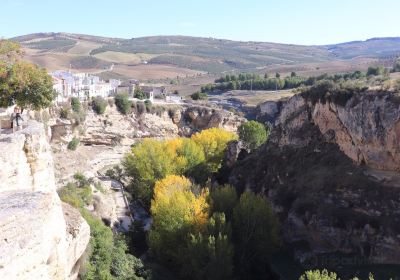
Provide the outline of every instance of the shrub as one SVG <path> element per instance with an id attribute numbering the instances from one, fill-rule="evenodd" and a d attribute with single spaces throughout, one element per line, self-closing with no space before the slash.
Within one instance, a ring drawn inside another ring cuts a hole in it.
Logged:
<path id="1" fill-rule="evenodd" d="M 58 192 L 59 196 L 62 201 L 67 203 L 74 207 L 79 209 L 80 208 L 91 203 L 92 199 L 92 192 L 90 186 L 86 185 L 82 187 L 80 187 L 73 183 L 68 183 L 65 187 L 61 188 Z"/>
<path id="2" fill-rule="evenodd" d="M 91 184 L 93 181 L 92 179 L 88 179 L 80 172 L 76 172 L 73 177 L 75 179 L 75 183 L 76 183 L 78 187 L 83 187 Z"/>
<path id="3" fill-rule="evenodd" d="M 107 176 L 114 180 L 121 181 L 123 176 L 123 172 L 122 168 L 118 165 L 116 165 L 106 171 L 105 174 Z"/>
<path id="4" fill-rule="evenodd" d="M 71 100 L 71 106 L 73 111 L 76 112 L 80 112 L 81 108 L 81 104 L 80 100 L 76 97 L 72 97 Z"/>
<path id="5" fill-rule="evenodd" d="M 377 67 L 369 66 L 367 72 L 367 76 L 376 76 L 381 75 L 385 73 L 385 68 L 383 67 Z"/>
<path id="6" fill-rule="evenodd" d="M 318 271 L 320 270 L 317 270 L 313 271 L 308 271 L 299 278 L 299 280 L 336 280 L 338 279 L 336 273 L 330 272 L 329 272 L 326 270 Z"/>
<path id="7" fill-rule="evenodd" d="M 126 93 L 116 94 L 114 101 L 116 106 L 120 113 L 125 114 L 125 115 L 130 113 L 131 111 L 132 102 L 129 99 L 128 95 Z"/>
<path id="8" fill-rule="evenodd" d="M 191 95 L 192 100 L 203 100 L 207 99 L 207 93 L 203 92 L 196 92 Z"/>
<path id="9" fill-rule="evenodd" d="M 92 104 L 92 108 L 96 113 L 100 115 L 104 114 L 105 111 L 108 103 L 107 102 L 104 98 L 100 97 L 97 97 L 93 99 Z"/>
<path id="10" fill-rule="evenodd" d="M 239 138 L 252 150 L 256 149 L 260 146 L 267 140 L 268 134 L 266 127 L 262 124 L 258 122 L 254 121 L 249 121 L 239 126 L 238 130 Z"/>
<path id="11" fill-rule="evenodd" d="M 70 150 L 71 150 L 75 151 L 77 148 L 80 142 L 79 139 L 78 139 L 74 137 L 68 144 L 67 148 Z"/>
<path id="12" fill-rule="evenodd" d="M 138 85 L 136 85 L 134 91 L 134 97 L 141 100 L 145 99 L 146 97 L 145 93 L 144 93 Z"/>
<path id="13" fill-rule="evenodd" d="M 68 119 L 69 116 L 69 112 L 68 108 L 61 108 L 60 111 L 60 118 L 67 119 Z"/>

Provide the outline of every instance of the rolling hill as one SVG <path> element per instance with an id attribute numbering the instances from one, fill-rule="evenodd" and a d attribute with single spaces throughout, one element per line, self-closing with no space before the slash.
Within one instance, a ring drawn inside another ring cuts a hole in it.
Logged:
<path id="1" fill-rule="evenodd" d="M 61 33 L 37 33 L 16 37 L 11 39 L 21 43 L 25 51 L 27 59 L 51 70 L 71 68 L 76 71 L 98 72 L 106 72 L 127 78 L 136 78 L 139 72 L 142 79 L 153 79 L 195 76 L 204 73 L 218 74 L 229 71 L 238 72 L 258 72 L 279 71 L 286 72 L 295 71 L 308 73 L 315 71 L 336 72 L 363 69 L 372 64 L 386 63 L 400 54 L 400 38 L 375 38 L 364 41 L 357 41 L 339 44 L 322 46 L 309 46 L 260 42 L 247 42 L 208 38 L 181 36 L 157 36 L 128 39 L 112 38 L 79 34 Z"/>

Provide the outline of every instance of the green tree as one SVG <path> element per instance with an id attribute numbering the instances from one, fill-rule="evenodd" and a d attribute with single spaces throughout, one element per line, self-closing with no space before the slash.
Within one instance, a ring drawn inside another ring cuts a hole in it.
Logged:
<path id="1" fill-rule="evenodd" d="M 238 205 L 233 209 L 233 234 L 235 246 L 235 266 L 239 275 L 244 279 L 263 279 L 267 272 L 268 261 L 272 253 L 277 247 L 279 243 L 278 232 L 278 223 L 272 212 L 270 205 L 262 196 L 254 194 L 250 192 L 246 192 L 241 195 Z"/>
<path id="2" fill-rule="evenodd" d="M 71 100 L 71 107 L 74 112 L 80 112 L 81 110 L 81 104 L 80 100 L 76 97 L 72 97 Z"/>
<path id="3" fill-rule="evenodd" d="M 120 93 L 115 96 L 115 104 L 119 112 L 125 115 L 130 113 L 131 111 L 132 103 L 129 99 L 128 94 L 124 93 Z"/>
<path id="4" fill-rule="evenodd" d="M 153 194 L 153 186 L 156 181 L 165 178 L 168 174 L 173 174 L 175 170 L 174 155 L 171 151 L 166 149 L 164 142 L 151 139 L 145 139 L 143 142 L 133 147 L 132 152 L 126 155 L 122 163 L 126 173 L 132 180 L 130 185 L 135 198 L 142 200 L 148 207 Z"/>
<path id="5" fill-rule="evenodd" d="M 224 213 L 228 220 L 231 220 L 234 207 L 235 207 L 238 201 L 238 198 L 236 190 L 232 186 L 226 185 L 227 186 L 218 187 L 214 188 L 210 193 L 211 203 L 211 208 L 213 212 L 219 212 Z"/>
<path id="6" fill-rule="evenodd" d="M 134 91 L 134 97 L 141 100 L 146 99 L 146 95 L 145 94 L 138 85 L 136 85 Z"/>
<path id="7" fill-rule="evenodd" d="M 206 201 L 207 192 L 203 192 L 197 196 L 191 191 L 192 185 L 188 178 L 171 175 L 156 183 L 154 193 L 154 198 L 151 203 L 151 213 L 153 217 L 153 223 L 152 228 L 149 234 L 149 245 L 153 253 L 161 260 L 172 265 L 176 266 L 181 258 L 180 254 L 185 245 L 184 241 L 188 233 L 195 229 L 200 230 L 205 226 L 208 216 L 208 205 Z"/>
<path id="8" fill-rule="evenodd" d="M 238 131 L 240 141 L 241 140 L 252 150 L 256 149 L 262 145 L 267 140 L 268 136 L 268 132 L 265 126 L 265 125 L 255 121 L 249 121 L 239 126 Z"/>
<path id="9" fill-rule="evenodd" d="M 18 61 L 10 66 L 10 65 L 0 70 L 0 107 L 6 107 L 15 104 L 23 108 L 30 108 L 37 110 L 48 107 L 51 105 L 56 95 L 53 89 L 53 83 L 51 77 L 47 74 L 46 70 L 39 67 L 33 64 L 22 61 Z"/>
<path id="10" fill-rule="evenodd" d="M 92 102 L 92 108 L 97 114 L 101 115 L 105 113 L 106 108 L 108 104 L 108 103 L 104 98 L 100 97 L 95 97 Z"/>
<path id="11" fill-rule="evenodd" d="M 216 172 L 221 166 L 225 150 L 229 142 L 236 139 L 238 137 L 233 133 L 222 129 L 216 128 L 211 128 L 197 133 L 191 136 L 191 139 L 200 146 L 201 146 L 204 152 L 205 156 L 206 162 L 211 172 Z"/>
<path id="12" fill-rule="evenodd" d="M 112 254 L 112 260 L 110 269 L 111 273 L 114 277 L 115 280 L 128 280 L 126 279 L 137 280 L 142 279 L 141 277 L 137 277 L 144 272 L 144 266 L 142 262 L 134 256 L 127 253 L 128 252 L 128 248 L 125 241 L 123 236 L 119 235 L 114 235 L 114 244 Z"/>
<path id="13" fill-rule="evenodd" d="M 196 92 L 191 95 L 192 100 L 203 100 L 207 99 L 207 95 L 208 97 L 207 93 L 203 92 Z"/>
<path id="14" fill-rule="evenodd" d="M 368 67 L 367 72 L 367 76 L 375 76 L 384 74 L 384 70 L 386 70 L 382 67 L 377 67 L 379 66 L 375 67 L 372 66 Z"/>
<path id="15" fill-rule="evenodd" d="M 200 145 L 190 139 L 182 139 L 182 145 L 177 148 L 177 153 L 178 157 L 182 157 L 186 160 L 184 175 L 188 177 L 192 178 L 198 183 L 203 183 L 207 180 L 210 175 L 205 162 L 205 156 L 204 151 Z"/>
<path id="16" fill-rule="evenodd" d="M 190 235 L 187 247 L 182 255 L 181 262 L 182 267 L 181 272 L 184 278 L 201 280 L 205 279 L 212 280 L 217 280 L 232 279 L 233 273 L 233 246 L 230 239 L 231 232 L 230 225 L 226 223 L 224 213 L 215 213 L 208 222 L 207 229 L 205 233 L 198 232 Z"/>
<path id="17" fill-rule="evenodd" d="M 291 72 L 291 77 L 296 77 L 297 76 L 296 72 Z"/>
<path id="18" fill-rule="evenodd" d="M 278 80 L 280 77 L 280 73 L 277 72 L 275 75 L 275 76 Z"/>

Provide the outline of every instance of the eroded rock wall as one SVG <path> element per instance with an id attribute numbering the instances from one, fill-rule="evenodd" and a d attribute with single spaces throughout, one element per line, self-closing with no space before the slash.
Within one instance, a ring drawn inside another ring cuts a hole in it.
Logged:
<path id="1" fill-rule="evenodd" d="M 236 131 L 239 126 L 245 119 L 225 110 L 211 108 L 203 106 L 183 105 L 153 105 L 158 107 L 151 112 L 145 112 L 139 113 L 135 111 L 128 115 L 123 115 L 118 112 L 115 106 L 108 107 L 104 115 L 98 115 L 92 111 L 88 111 L 86 119 L 80 127 L 80 131 L 76 131 L 75 136 L 79 138 L 83 144 L 90 145 L 105 145 L 110 146 L 122 144 L 123 145 L 131 145 L 137 139 L 149 137 L 158 138 L 170 138 L 180 136 L 189 136 L 194 133 L 209 128 L 216 127 L 223 128 L 230 131 Z M 52 141 L 58 141 L 68 143 L 72 138 L 73 131 L 71 129 L 72 126 L 70 122 L 58 120 L 52 126 Z"/>
<path id="2" fill-rule="evenodd" d="M 0 136 L 0 152 L 1 160 L 0 183 L 0 279 L 76 279 L 78 260 L 85 250 L 90 238 L 90 228 L 80 215 L 78 211 L 67 206 L 62 207 L 61 202 L 56 192 L 54 178 L 53 161 L 50 147 L 46 138 L 43 125 L 37 122 L 32 121 L 27 123 L 27 128 L 14 134 L 5 134 Z"/>
<path id="3" fill-rule="evenodd" d="M 356 93 L 343 104 L 325 100 L 314 102 L 299 94 L 285 101 L 283 105 L 274 105 L 269 103 L 264 106 L 275 110 L 264 110 L 259 117 L 267 118 L 279 128 L 280 134 L 275 139 L 281 146 L 286 145 L 303 146 L 309 143 L 310 138 L 306 131 L 301 130 L 308 125 L 315 125 L 329 142 L 336 143 L 345 154 L 359 164 L 363 163 L 370 167 L 385 170 L 400 171 L 400 105 L 396 93 L 367 91 Z M 305 131 L 305 135 L 300 134 Z M 279 109 L 279 113 L 275 112 Z"/>
<path id="4" fill-rule="evenodd" d="M 229 182 L 237 187 L 239 191 L 249 190 L 266 195 L 281 222 L 284 239 L 293 252 L 296 258 L 304 263 L 316 260 L 320 254 L 342 254 L 354 256 L 362 262 L 372 264 L 400 264 L 400 193 L 397 185 L 389 181 L 381 181 L 368 175 L 372 167 L 395 174 L 400 170 L 399 143 L 399 130 L 400 108 L 395 93 L 366 91 L 348 96 L 346 102 L 316 101 L 312 102 L 307 96 L 297 95 L 285 102 L 277 115 L 273 118 L 274 126 L 268 143 L 244 159 L 237 161 L 230 173 Z"/>

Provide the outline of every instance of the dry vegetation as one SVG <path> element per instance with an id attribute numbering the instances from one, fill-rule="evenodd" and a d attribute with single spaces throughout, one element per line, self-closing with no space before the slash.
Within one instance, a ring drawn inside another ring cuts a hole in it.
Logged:
<path id="1" fill-rule="evenodd" d="M 161 79 L 181 77 L 192 76 L 202 72 L 178 67 L 165 65 L 143 64 L 141 65 L 136 65 L 132 66 L 124 65 L 116 65 L 114 68 L 114 72 L 125 76 L 132 77 L 142 80 L 155 79 Z"/>

